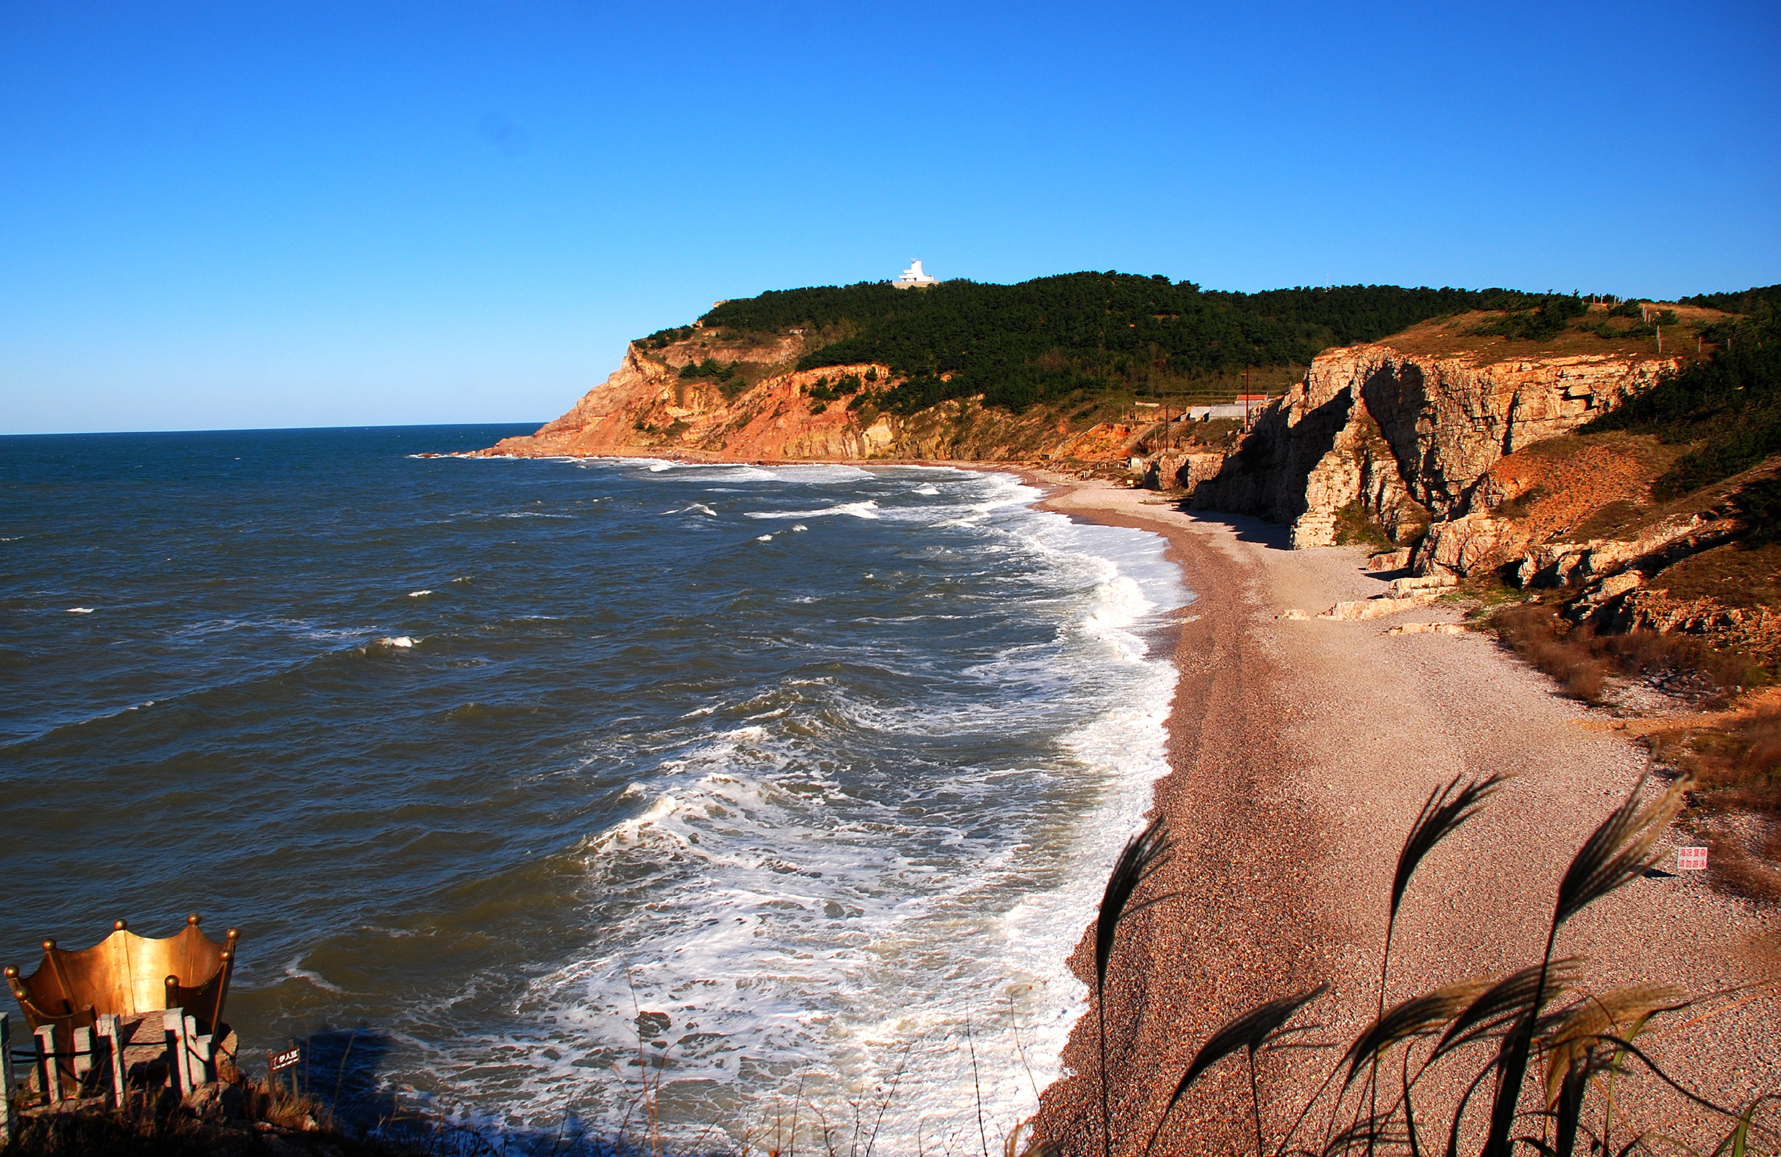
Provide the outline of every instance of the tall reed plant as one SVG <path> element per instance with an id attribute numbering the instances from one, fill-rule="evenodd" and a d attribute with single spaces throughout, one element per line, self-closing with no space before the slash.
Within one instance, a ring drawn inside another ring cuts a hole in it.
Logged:
<path id="1" fill-rule="evenodd" d="M 1140 1152 L 1148 1154 L 1169 1138 L 1171 1117 L 1194 1084 L 1228 1058 L 1241 1052 L 1247 1060 L 1250 1114 L 1256 1157 L 1328 1157 L 1354 1153 L 1502 1157 L 1521 1151 L 1550 1157 L 1654 1151 L 1659 1139 L 1647 1133 L 1617 1136 L 1626 1126 L 1616 1080 L 1637 1070 L 1708 1118 L 1723 1120 L 1723 1138 L 1713 1157 L 1778 1150 L 1781 1132 L 1763 1111 L 1779 1098 L 1764 1095 L 1736 1108 L 1716 1103 L 1662 1068 L 1639 1039 L 1654 1018 L 1690 1007 L 1696 1001 L 1666 986 L 1636 985 L 1591 993 L 1582 984 L 1582 961 L 1554 955 L 1561 930 L 1581 912 L 1645 873 L 1656 862 L 1658 839 L 1683 806 L 1693 781 L 1683 777 L 1646 800 L 1644 777 L 1579 847 L 1559 883 L 1540 958 L 1505 974 L 1451 983 L 1387 1005 L 1393 934 L 1416 870 L 1436 847 L 1478 813 L 1507 780 L 1500 774 L 1466 780 L 1459 776 L 1430 792 L 1403 843 L 1390 889 L 1374 1015 L 1276 1137 L 1266 1135 L 1257 1066 L 1260 1059 L 1317 1026 L 1296 1021 L 1329 991 L 1324 983 L 1266 1001 L 1230 1021 L 1204 1041 L 1174 1085 Z M 1102 1153 L 1113 1151 L 1106 1027 L 1109 967 L 1120 922 L 1157 900 L 1134 904 L 1132 899 L 1167 856 L 1168 837 L 1158 822 L 1127 843 L 1109 880 L 1096 935 L 1096 992 L 1099 1023 Z M 1183 1134 L 1163 1149 L 1198 1151 L 1205 1142 Z M 1603 1108 L 1598 1118 L 1585 1115 L 1592 1088 Z M 1306 1133 L 1308 1123 L 1321 1115 L 1321 1137 Z"/>

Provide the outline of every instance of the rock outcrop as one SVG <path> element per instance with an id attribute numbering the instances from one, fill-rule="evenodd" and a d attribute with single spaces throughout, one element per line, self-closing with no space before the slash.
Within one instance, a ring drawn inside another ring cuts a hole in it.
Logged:
<path id="1" fill-rule="evenodd" d="M 1730 607 L 1710 597 L 1674 598 L 1667 589 L 1644 590 L 1633 589 L 1609 609 L 1607 626 L 1620 631 L 1643 629 L 1664 633 L 1674 632 L 1692 635 L 1719 649 L 1742 652 L 1772 662 L 1781 657 L 1781 614 L 1773 607 Z"/>
<path id="2" fill-rule="evenodd" d="M 722 342 L 698 332 L 693 339 L 650 351 L 631 344 L 619 369 L 581 398 L 571 410 L 528 436 L 505 439 L 482 454 L 530 457 L 575 456 L 664 456 L 725 461 L 950 460 L 988 461 L 1083 460 L 1126 465 L 1152 427 L 1103 422 L 1078 431 L 1041 407 L 1020 415 L 986 410 L 977 398 L 953 399 L 913 414 L 890 413 L 873 404 L 877 391 L 900 380 L 887 366 L 866 363 L 800 371 L 793 368 L 805 348 L 800 337 Z"/>
<path id="3" fill-rule="evenodd" d="M 1494 464 L 1515 450 L 1568 431 L 1648 383 L 1674 362 L 1615 353 L 1481 363 L 1462 355 L 1433 356 L 1408 353 L 1386 342 L 1329 351 L 1316 357 L 1303 382 L 1264 409 L 1241 446 L 1214 477 L 1193 489 L 1194 506 L 1254 514 L 1291 526 L 1294 547 L 1333 544 L 1341 511 L 1351 506 L 1398 542 L 1419 536 L 1424 527 L 1464 516 L 1479 482 Z M 1482 525 L 1463 534 L 1467 540 L 1492 531 Z"/>

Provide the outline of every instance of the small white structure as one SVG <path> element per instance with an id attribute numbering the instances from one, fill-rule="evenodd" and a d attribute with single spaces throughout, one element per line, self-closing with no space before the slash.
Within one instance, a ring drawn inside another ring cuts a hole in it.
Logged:
<path id="1" fill-rule="evenodd" d="M 910 267 L 902 272 L 899 278 L 892 282 L 896 288 L 910 288 L 938 284 L 939 279 L 926 274 L 919 259 L 914 259 Z"/>

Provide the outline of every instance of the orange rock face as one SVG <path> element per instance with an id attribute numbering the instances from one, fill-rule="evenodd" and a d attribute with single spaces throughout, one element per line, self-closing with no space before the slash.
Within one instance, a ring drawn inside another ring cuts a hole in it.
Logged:
<path id="1" fill-rule="evenodd" d="M 1033 461 L 1049 459 L 1124 461 L 1146 428 L 1106 423 L 1072 435 L 1069 423 L 1038 407 L 1025 416 L 984 409 L 978 399 L 954 399 L 909 416 L 879 410 L 877 392 L 900 381 L 886 365 L 858 364 L 799 371 L 793 368 L 803 348 L 796 337 L 765 343 L 688 342 L 650 352 L 630 345 L 621 367 L 562 416 L 528 436 L 508 438 L 481 454 L 529 457 L 582 456 L 661 456 L 718 461 L 948 460 L 975 461 Z M 731 377 L 681 376 L 682 368 L 703 363 L 707 357 Z"/>

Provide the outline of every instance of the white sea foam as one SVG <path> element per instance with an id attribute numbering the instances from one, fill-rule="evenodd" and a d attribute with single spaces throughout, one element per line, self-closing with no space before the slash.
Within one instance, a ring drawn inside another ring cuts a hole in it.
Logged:
<path id="1" fill-rule="evenodd" d="M 289 977 L 306 981 L 318 988 L 331 993 L 342 994 L 345 990 L 329 981 L 316 971 L 299 967 L 295 962 L 285 967 L 284 974 Z"/>
<path id="2" fill-rule="evenodd" d="M 875 500 L 867 499 L 818 509 L 797 511 L 755 511 L 745 512 L 745 517 L 756 519 L 792 519 L 847 515 L 863 519 L 876 519 L 881 517 L 879 505 Z"/>
<path id="3" fill-rule="evenodd" d="M 83 615 L 94 613 L 96 608 L 75 606 L 66 609 L 66 613 Z"/>
<path id="4" fill-rule="evenodd" d="M 419 589 L 407 593 L 407 597 L 413 598 L 417 598 L 430 595 L 434 592 L 430 589 Z"/>
<path id="5" fill-rule="evenodd" d="M 623 793 L 635 812 L 587 836 L 577 854 L 592 897 L 647 886 L 647 905 L 618 942 L 607 940 L 531 982 L 523 1007 L 538 1010 L 536 1028 L 476 1042 L 483 1062 L 516 1074 L 513 1098 L 533 1112 L 600 1110 L 586 1101 L 589 1076 L 635 1053 L 636 1008 L 665 1017 L 666 1101 L 684 1094 L 749 1120 L 776 1088 L 836 1109 L 902 1074 L 879 1142 L 889 1151 L 952 1132 L 975 1139 L 975 1076 L 981 1077 L 984 1118 L 1002 1129 L 1034 1111 L 1034 1090 L 1060 1075 L 1058 1055 L 1087 991 L 1063 964 L 1090 918 L 1104 872 L 1148 806 L 1152 781 L 1166 772 L 1164 727 L 1176 673 L 1146 642 L 1148 626 L 1188 597 L 1153 534 L 1073 524 L 1058 515 L 1019 509 L 1034 492 L 1008 477 L 949 473 L 942 485 L 980 522 L 975 551 L 988 567 L 1041 568 L 1049 592 L 1026 603 L 1057 626 L 1052 644 L 1015 646 L 967 672 L 996 695 L 911 707 L 822 696 L 824 680 L 803 678 L 726 713 L 747 712 L 752 721 L 675 749 Z M 1052 716 L 1077 718 L 1050 755 L 948 768 L 909 814 L 898 801 L 845 788 L 826 766 L 862 757 L 825 741 L 825 718 L 866 735 L 967 735 L 1042 728 Z M 869 656 L 897 678 L 921 678 L 921 656 Z M 1004 839 L 979 829 L 1017 824 Z M 963 1046 L 968 1023 L 977 1065 Z"/>

